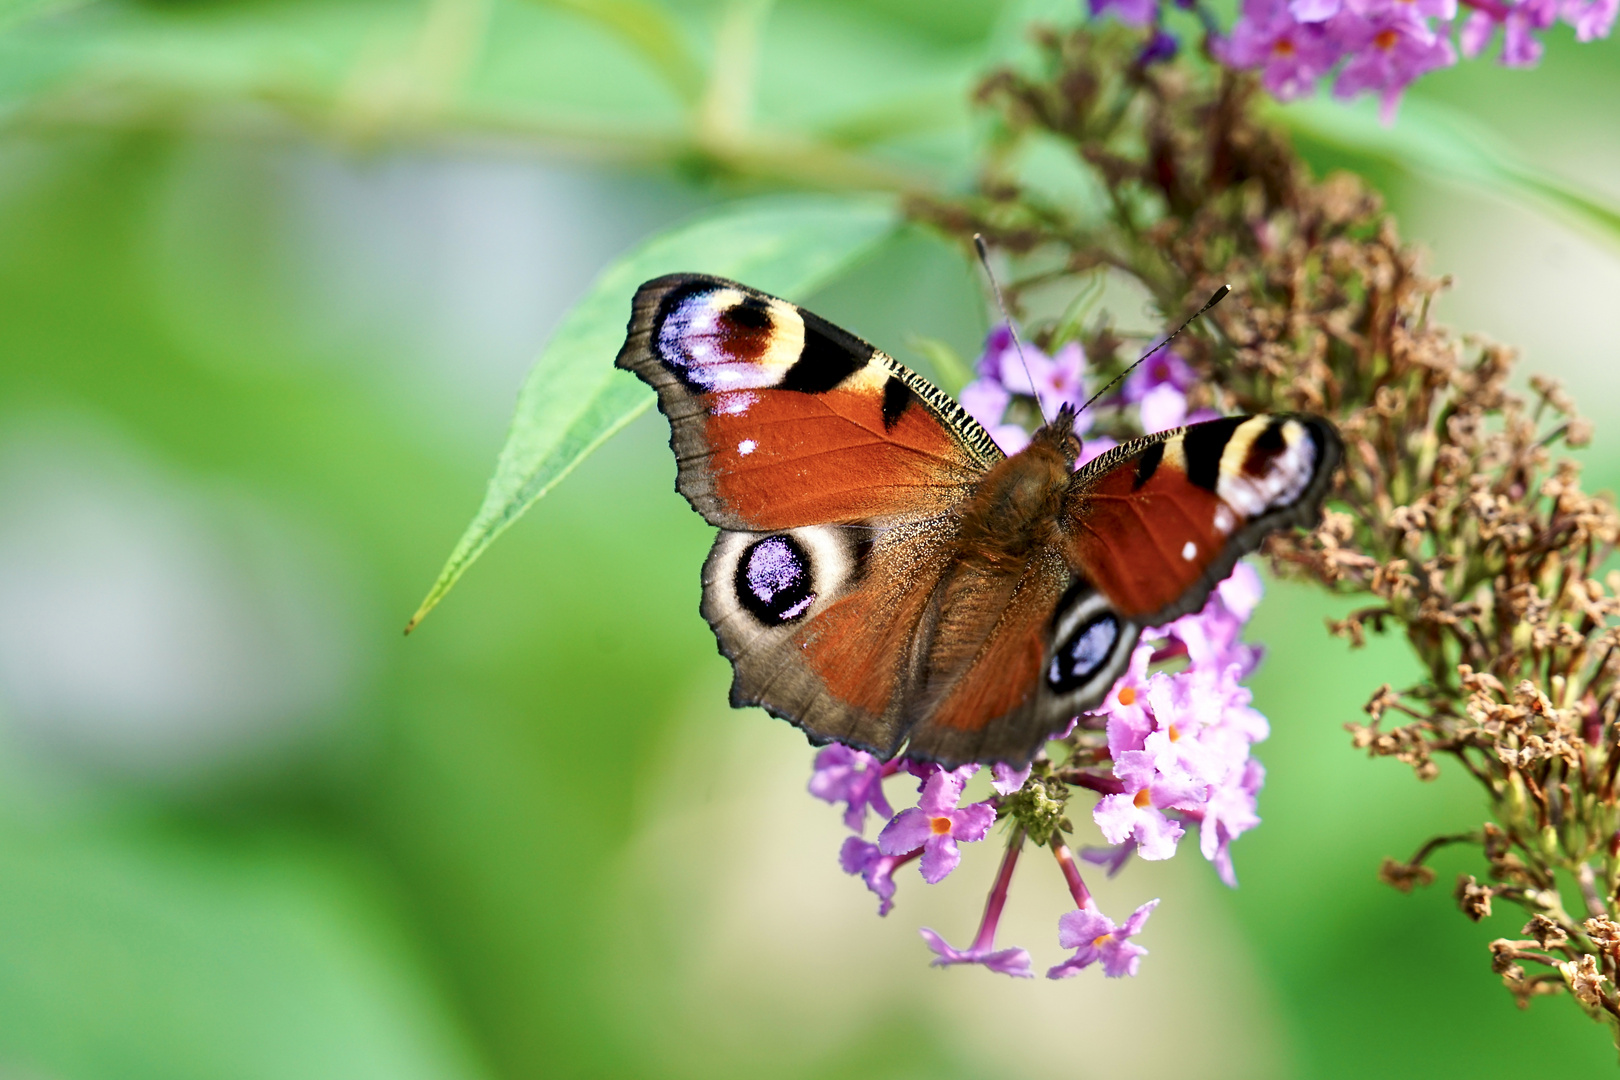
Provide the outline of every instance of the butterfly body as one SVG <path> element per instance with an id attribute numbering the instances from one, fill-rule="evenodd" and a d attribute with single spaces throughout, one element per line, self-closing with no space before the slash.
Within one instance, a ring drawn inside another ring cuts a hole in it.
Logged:
<path id="1" fill-rule="evenodd" d="M 1010 457 L 948 396 L 874 347 L 795 306 L 735 283 L 701 275 L 670 275 L 640 287 L 618 363 L 657 389 L 678 464 L 677 488 L 720 533 L 704 567 L 702 612 L 734 667 L 733 705 L 757 705 L 802 727 L 814 742 L 839 741 L 888 757 L 900 751 L 950 766 L 973 761 L 1025 764 L 1052 733 L 1101 700 L 1126 666 L 1139 631 L 1199 607 L 1238 558 L 1276 528 L 1314 520 L 1340 451 L 1337 434 L 1323 419 L 1299 416 L 1233 417 L 1147 437 L 1114 449 L 1075 471 L 1079 448 L 1068 407 Z"/>

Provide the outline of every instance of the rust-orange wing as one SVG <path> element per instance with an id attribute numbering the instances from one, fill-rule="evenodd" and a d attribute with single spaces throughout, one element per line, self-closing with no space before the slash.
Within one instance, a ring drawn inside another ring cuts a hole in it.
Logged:
<path id="1" fill-rule="evenodd" d="M 627 339 L 616 363 L 652 384 L 671 427 L 671 444 L 678 462 L 677 488 L 708 521 L 724 529 L 764 531 L 818 524 L 888 524 L 936 517 L 961 500 L 981 474 L 1002 457 L 987 433 L 946 394 L 871 345 L 797 306 L 736 283 L 702 275 L 678 274 L 646 282 L 635 296 Z"/>
<path id="2" fill-rule="evenodd" d="M 1256 548 L 1267 533 L 1283 527 L 1314 522 L 1340 456 L 1340 440 L 1333 426 L 1321 418 L 1302 415 L 1233 416 L 1164 432 L 1125 444 L 1088 463 L 1074 478 L 1065 507 L 1066 558 L 1073 569 L 1103 592 L 1121 615 L 1144 626 L 1156 625 L 1202 607 L 1211 589 L 1229 574 L 1237 559 Z"/>

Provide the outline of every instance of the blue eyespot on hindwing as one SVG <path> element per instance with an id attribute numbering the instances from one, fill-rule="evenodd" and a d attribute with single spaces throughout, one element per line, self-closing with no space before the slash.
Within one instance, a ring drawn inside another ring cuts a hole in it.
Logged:
<path id="1" fill-rule="evenodd" d="M 755 542 L 743 552 L 737 564 L 734 583 L 737 601 L 765 626 L 773 626 L 790 622 L 804 615 L 815 601 L 810 560 L 804 548 L 789 535 L 772 535 Z"/>
<path id="2" fill-rule="evenodd" d="M 1071 632 L 1055 649 L 1047 674 L 1048 684 L 1054 692 L 1061 694 L 1079 689 L 1097 675 L 1108 664 L 1120 636 L 1119 621 L 1112 611 L 1104 610 L 1094 615 Z"/>

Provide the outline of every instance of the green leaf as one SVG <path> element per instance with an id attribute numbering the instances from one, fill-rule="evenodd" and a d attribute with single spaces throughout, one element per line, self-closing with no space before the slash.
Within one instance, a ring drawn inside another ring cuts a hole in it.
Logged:
<path id="1" fill-rule="evenodd" d="M 414 628 L 494 539 L 598 446 L 652 404 L 653 393 L 635 377 L 612 367 L 623 338 L 632 296 L 641 282 L 665 273 L 687 271 L 719 274 L 789 298 L 815 291 L 871 252 L 898 228 L 901 219 L 893 201 L 844 199 L 821 196 L 790 196 L 737 202 L 659 235 L 609 267 L 563 321 L 524 383 L 509 434 L 482 504 L 407 629 Z"/>
<path id="2" fill-rule="evenodd" d="M 1402 104 L 1396 125 L 1385 126 L 1377 119 L 1375 102 L 1349 106 L 1335 101 L 1313 100 L 1276 108 L 1273 115 L 1300 137 L 1341 151 L 1370 158 L 1400 170 L 1434 180 L 1464 184 L 1547 210 L 1580 226 L 1598 231 L 1612 243 L 1620 243 L 1620 204 L 1521 160 L 1467 115 L 1435 101 L 1409 95 Z"/>

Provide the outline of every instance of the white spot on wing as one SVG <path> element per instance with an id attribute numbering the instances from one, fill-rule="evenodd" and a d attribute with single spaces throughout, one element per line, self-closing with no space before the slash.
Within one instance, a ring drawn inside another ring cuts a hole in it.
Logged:
<path id="1" fill-rule="evenodd" d="M 757 445 L 756 441 L 751 439 L 744 439 L 739 443 L 737 448 L 739 455 L 745 456 L 751 453 L 756 449 Z"/>
<path id="2" fill-rule="evenodd" d="M 758 395 L 744 391 L 734 391 L 718 394 L 713 410 L 716 415 L 742 415 L 746 413 L 749 407 L 758 400 Z"/>
<path id="3" fill-rule="evenodd" d="M 1197 546 L 1194 542 L 1189 540 L 1184 545 L 1181 552 L 1183 559 L 1190 562 L 1197 556 Z"/>
<path id="4" fill-rule="evenodd" d="M 1230 534 L 1235 525 L 1235 519 L 1230 509 L 1224 505 L 1217 505 L 1214 517 L 1214 527 L 1223 535 Z"/>

